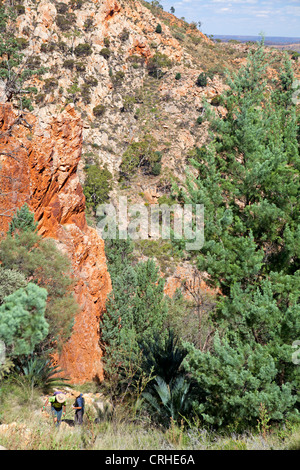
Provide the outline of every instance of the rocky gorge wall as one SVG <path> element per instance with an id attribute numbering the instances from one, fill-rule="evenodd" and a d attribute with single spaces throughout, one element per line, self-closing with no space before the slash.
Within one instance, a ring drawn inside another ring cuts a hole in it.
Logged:
<path id="1" fill-rule="evenodd" d="M 30 113 L 15 112 L 10 104 L 0 104 L 0 155 L 1 177 L 0 214 L 0 233 L 2 238 L 7 231 L 10 219 L 14 211 L 26 202 L 34 213 L 38 224 L 38 231 L 44 237 L 50 237 L 56 240 L 58 247 L 70 257 L 76 282 L 75 295 L 80 307 L 80 312 L 76 315 L 72 336 L 65 346 L 58 360 L 59 364 L 74 383 L 81 383 L 95 379 L 103 380 L 102 352 L 99 345 L 99 320 L 104 310 L 106 298 L 111 289 L 110 277 L 107 269 L 103 242 L 95 229 L 88 227 L 85 217 L 85 198 L 76 172 L 81 155 L 82 143 L 82 120 L 72 105 L 67 106 L 63 112 L 53 117 L 47 125 Z"/>

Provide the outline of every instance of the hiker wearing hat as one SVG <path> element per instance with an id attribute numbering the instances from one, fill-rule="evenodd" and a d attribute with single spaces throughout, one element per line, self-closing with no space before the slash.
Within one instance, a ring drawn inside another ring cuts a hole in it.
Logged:
<path id="1" fill-rule="evenodd" d="M 75 392 L 75 402 L 73 406 L 72 407 L 75 411 L 75 424 L 81 425 L 83 423 L 84 405 L 84 400 L 83 395 L 79 392 Z"/>
<path id="2" fill-rule="evenodd" d="M 47 398 L 44 406 L 43 407 L 43 411 L 49 402 L 51 405 L 51 410 L 55 425 L 57 427 L 60 425 L 62 417 L 63 416 L 65 415 L 66 405 L 66 399 L 65 394 L 59 391 L 55 391 L 57 392 L 54 392 L 53 396 Z"/>

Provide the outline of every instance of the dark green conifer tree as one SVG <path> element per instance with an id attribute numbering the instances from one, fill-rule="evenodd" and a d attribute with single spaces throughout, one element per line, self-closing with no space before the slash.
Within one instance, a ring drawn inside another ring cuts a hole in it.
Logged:
<path id="1" fill-rule="evenodd" d="M 208 397 L 206 403 L 200 403 L 198 411 L 206 421 L 220 425 L 234 420 L 254 424 L 258 418 L 260 401 L 266 406 L 271 418 L 280 420 L 297 411 L 297 390 L 299 386 L 299 370 L 292 362 L 292 343 L 300 337 L 300 310 L 299 229 L 300 215 L 299 149 L 297 139 L 296 109 L 292 101 L 293 76 L 289 62 L 285 61 L 279 80 L 271 90 L 267 85 L 266 69 L 270 62 L 263 43 L 249 55 L 247 65 L 227 80 L 230 87 L 222 98 L 228 113 L 224 119 L 215 119 L 212 126 L 214 133 L 213 140 L 205 153 L 199 151 L 192 163 L 198 171 L 198 177 L 189 176 L 184 201 L 205 205 L 205 244 L 198 257 L 198 270 L 208 272 L 210 285 L 220 289 L 218 306 L 213 319 L 218 322 L 221 339 L 217 336 L 213 352 L 203 353 L 190 346 L 189 363 L 190 371 L 194 374 Z"/>

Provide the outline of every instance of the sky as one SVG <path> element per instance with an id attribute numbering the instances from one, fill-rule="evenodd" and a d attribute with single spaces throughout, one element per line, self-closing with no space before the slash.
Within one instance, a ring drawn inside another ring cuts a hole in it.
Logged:
<path id="1" fill-rule="evenodd" d="M 201 30 L 205 34 L 228 35 L 258 36 L 262 33 L 266 36 L 295 37 L 300 37 L 300 0 L 160 0 L 160 4 L 163 6 L 165 11 L 169 11 L 172 6 L 175 8 L 175 15 L 180 18 L 183 17 L 189 22 L 194 21 L 202 23 Z"/>

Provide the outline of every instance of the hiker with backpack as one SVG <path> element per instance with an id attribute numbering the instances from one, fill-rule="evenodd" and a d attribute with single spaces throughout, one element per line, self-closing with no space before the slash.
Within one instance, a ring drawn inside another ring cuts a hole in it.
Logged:
<path id="1" fill-rule="evenodd" d="M 55 391 L 57 392 L 54 392 L 53 396 L 47 398 L 45 403 L 42 409 L 42 411 L 44 411 L 49 402 L 51 405 L 51 412 L 56 427 L 59 427 L 61 423 L 62 418 L 65 414 L 66 410 L 66 398 L 64 393 L 59 391 Z"/>
<path id="2" fill-rule="evenodd" d="M 75 426 L 76 424 L 80 425 L 83 423 L 84 407 L 84 400 L 83 396 L 80 392 L 76 392 L 75 395 L 75 402 L 73 406 L 72 407 L 75 411 Z"/>

